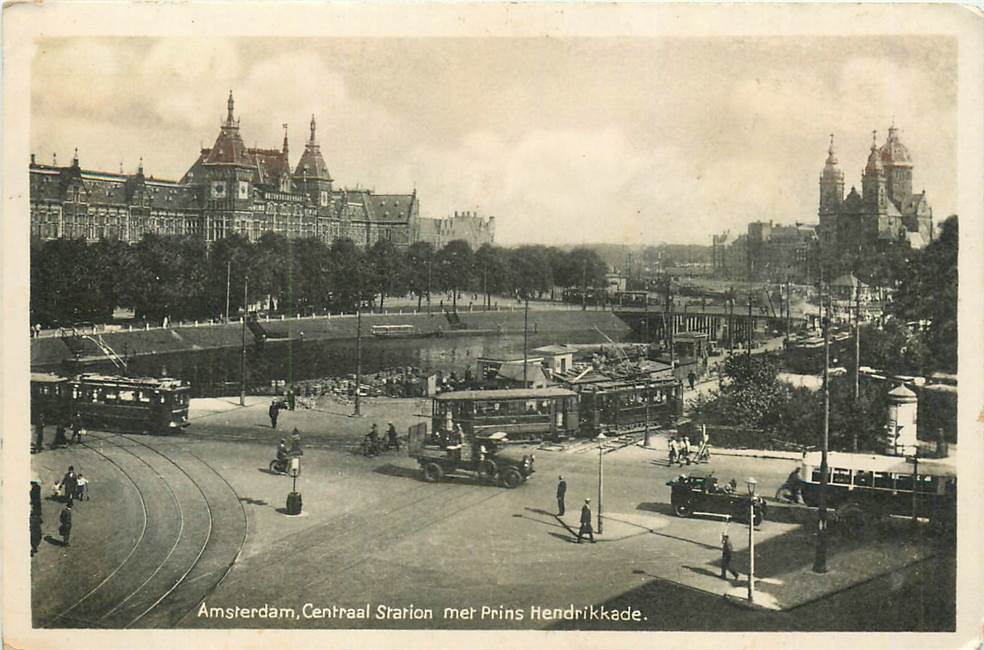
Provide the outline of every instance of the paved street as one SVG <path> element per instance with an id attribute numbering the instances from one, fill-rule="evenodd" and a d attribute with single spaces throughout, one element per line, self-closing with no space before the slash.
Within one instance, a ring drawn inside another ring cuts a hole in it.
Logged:
<path id="1" fill-rule="evenodd" d="M 723 600 L 726 592 L 744 593 L 748 561 L 746 527 L 710 519 L 680 519 L 670 513 L 668 480 L 685 470 L 666 466 L 663 452 L 630 446 L 604 455 L 604 529 L 596 544 L 573 544 L 581 502 L 588 496 L 597 515 L 598 455 L 590 446 L 571 452 L 537 451 L 537 474 L 514 491 L 457 479 L 435 485 L 422 482 L 414 461 L 401 452 L 368 459 L 355 452 L 355 443 L 372 420 L 417 411 L 387 400 L 366 400 L 366 418 L 354 419 L 338 413 L 306 410 L 284 413 L 280 429 L 301 428 L 306 443 L 298 489 L 304 495 L 304 515 L 290 518 L 283 511 L 291 480 L 266 470 L 277 436 L 267 422 L 265 400 L 244 408 L 209 402 L 192 411 L 198 417 L 184 436 L 172 438 L 93 435 L 88 448 L 49 452 L 33 457 L 46 490 L 72 459 L 92 474 L 95 500 L 79 506 L 70 550 L 47 543 L 34 561 L 36 621 L 43 625 L 59 619 L 70 625 L 216 627 L 375 627 L 683 629 L 851 629 L 867 623 L 850 614 L 880 579 L 891 585 L 895 608 L 879 613 L 885 627 L 932 628 L 945 599 L 904 599 L 906 594 L 944 591 L 953 569 L 944 557 L 929 559 L 932 546 L 899 532 L 889 539 L 860 543 L 832 542 L 829 573 L 820 579 L 808 571 L 814 557 L 809 510 L 775 505 L 756 533 L 756 571 L 761 603 L 775 602 L 787 611 L 752 612 Z M 724 481 L 755 476 L 763 494 L 771 495 L 796 463 L 790 460 L 717 455 L 694 471 L 712 471 Z M 575 609 L 605 603 L 639 610 L 640 621 L 530 619 L 536 608 Z M 203 597 L 207 608 L 264 607 L 292 608 L 298 618 L 214 618 L 197 608 Z M 317 607 L 372 608 L 371 619 L 304 618 L 305 602 Z M 720 580 L 719 538 L 729 528 L 741 580 Z M 560 472 L 568 479 L 567 516 L 557 519 L 554 489 Z M 433 611 L 434 619 L 380 618 L 375 609 L 381 605 L 402 613 Z M 487 611 L 485 617 L 443 619 L 448 605 Z M 46 502 L 46 532 L 54 528 L 60 503 Z M 818 598 L 824 602 L 823 617 L 812 617 Z"/>

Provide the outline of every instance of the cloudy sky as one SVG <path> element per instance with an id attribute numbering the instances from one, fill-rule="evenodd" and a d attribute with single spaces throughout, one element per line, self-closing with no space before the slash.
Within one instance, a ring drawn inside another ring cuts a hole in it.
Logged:
<path id="1" fill-rule="evenodd" d="M 279 147 L 288 122 L 293 165 L 302 150 L 311 113 L 317 115 L 320 143 L 337 186 L 370 187 L 380 192 L 419 192 L 422 216 L 439 217 L 461 209 L 498 217 L 498 240 L 506 245 L 523 242 L 709 243 L 712 232 L 742 231 L 751 219 L 816 222 L 818 176 L 833 132 L 847 186 L 858 184 L 875 128 L 881 143 L 893 118 L 915 161 L 914 190 L 926 190 L 938 219 L 956 210 L 956 43 L 940 37 L 865 37 L 833 38 L 666 38 L 176 39 L 49 39 L 40 41 L 32 69 L 31 148 L 42 162 L 67 162 L 76 146 L 84 168 L 133 171 L 142 155 L 146 173 L 177 180 L 192 163 L 200 146 L 211 146 L 223 118 L 228 90 L 233 89 L 243 137 L 250 146 Z"/>

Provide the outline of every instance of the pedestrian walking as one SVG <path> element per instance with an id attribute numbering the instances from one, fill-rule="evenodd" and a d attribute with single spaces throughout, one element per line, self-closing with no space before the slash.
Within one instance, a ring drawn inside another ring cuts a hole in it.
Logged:
<path id="1" fill-rule="evenodd" d="M 35 426 L 35 449 L 37 453 L 43 451 L 44 433 L 45 422 L 43 414 L 39 414 Z"/>
<path id="2" fill-rule="evenodd" d="M 291 436 L 291 447 L 290 454 L 293 456 L 300 456 L 304 454 L 301 448 L 301 435 L 297 427 L 294 427 Z"/>
<path id="3" fill-rule="evenodd" d="M 696 375 L 693 370 L 691 370 L 688 375 L 688 380 L 690 389 L 693 390 L 695 387 L 696 377 L 697 379 Z"/>
<path id="4" fill-rule="evenodd" d="M 590 498 L 586 498 L 581 510 L 580 525 L 577 537 L 577 543 L 581 543 L 582 537 L 586 534 L 589 538 L 591 543 L 595 543 L 591 521 Z"/>
<path id="5" fill-rule="evenodd" d="M 80 471 L 77 476 L 76 498 L 80 501 L 85 500 L 89 500 L 89 487 L 88 489 L 89 480 L 82 475 L 84 474 Z"/>
<path id="6" fill-rule="evenodd" d="M 721 547 L 722 551 L 721 570 L 720 579 L 726 579 L 727 572 L 730 572 L 736 580 L 740 577 L 740 574 L 732 568 L 731 564 L 732 558 L 733 548 L 727 533 L 723 533 L 722 538 Z"/>
<path id="7" fill-rule="evenodd" d="M 671 466 L 678 461 L 679 457 L 679 447 L 677 441 L 675 437 L 671 437 L 668 443 L 668 464 Z"/>
<path id="8" fill-rule="evenodd" d="M 561 474 L 558 478 L 558 483 L 556 492 L 556 496 L 558 508 L 558 517 L 564 516 L 565 512 L 565 498 L 567 486 L 566 482 L 563 476 Z"/>
<path id="9" fill-rule="evenodd" d="M 68 470 L 63 477 L 61 484 L 62 492 L 68 505 L 71 505 L 76 494 L 78 482 L 77 475 L 74 469 L 74 466 L 69 466 Z"/>
<path id="10" fill-rule="evenodd" d="M 31 557 L 35 555 L 42 540 L 42 527 L 43 521 L 40 507 L 32 507 L 29 521 L 30 531 Z"/>
<path id="11" fill-rule="evenodd" d="M 268 411 L 272 429 L 277 429 L 277 422 L 279 414 L 279 405 L 276 399 L 271 401 L 271 404 Z"/>
<path id="12" fill-rule="evenodd" d="M 296 400 L 296 396 L 292 386 L 287 393 L 287 400 L 288 408 L 291 412 L 295 410 Z"/>
<path id="13" fill-rule="evenodd" d="M 63 540 L 63 546 L 67 547 L 70 546 L 70 538 L 72 526 L 72 504 L 70 501 L 61 512 L 59 520 L 60 520 L 59 533 Z"/>
<path id="14" fill-rule="evenodd" d="M 82 442 L 82 438 L 83 428 L 80 413 L 76 412 L 72 415 L 71 427 L 73 435 L 73 441 L 77 444 Z"/>
<path id="15" fill-rule="evenodd" d="M 399 443 L 397 430 L 395 428 L 394 423 L 390 421 L 388 424 L 387 437 L 388 435 L 387 449 L 394 448 L 399 451 L 400 447 Z"/>

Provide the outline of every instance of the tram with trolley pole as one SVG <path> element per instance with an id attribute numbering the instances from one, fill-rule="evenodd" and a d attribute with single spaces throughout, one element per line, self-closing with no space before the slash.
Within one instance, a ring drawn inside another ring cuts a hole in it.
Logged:
<path id="1" fill-rule="evenodd" d="M 510 441 L 535 441 L 545 439 L 559 440 L 576 435 L 579 426 L 577 393 L 556 387 L 530 389 L 467 390 L 447 392 L 434 396 L 432 404 L 432 431 L 450 431 L 454 425 L 460 425 L 465 434 L 473 436 L 485 433 L 504 432 Z"/>
<path id="2" fill-rule="evenodd" d="M 143 433 L 165 434 L 172 433 L 188 425 L 189 385 L 181 380 L 170 378 L 146 378 L 84 373 L 69 378 L 45 373 L 31 373 L 32 420 L 43 414 L 45 421 L 51 423 L 66 422 L 77 413 L 86 428 Z"/>

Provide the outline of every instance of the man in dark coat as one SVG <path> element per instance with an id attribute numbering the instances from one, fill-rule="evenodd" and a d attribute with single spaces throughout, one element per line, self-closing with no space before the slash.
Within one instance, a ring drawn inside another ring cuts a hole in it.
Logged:
<path id="1" fill-rule="evenodd" d="M 733 569 L 731 565 L 733 548 L 727 533 L 723 533 L 722 536 L 722 549 L 721 572 L 720 579 L 726 579 L 727 572 L 730 572 L 737 580 L 741 575 Z"/>
<path id="2" fill-rule="evenodd" d="M 387 449 L 395 448 L 398 452 L 400 448 L 397 429 L 396 431 L 394 424 L 390 421 L 388 424 L 387 437 L 388 435 Z"/>
<path id="3" fill-rule="evenodd" d="M 38 414 L 35 430 L 36 431 L 35 450 L 39 452 L 43 451 L 44 433 L 45 422 L 43 414 Z"/>
<path id="4" fill-rule="evenodd" d="M 74 468 L 74 466 L 69 466 L 68 470 L 62 480 L 62 488 L 68 505 L 71 506 L 78 487 L 77 478 Z"/>
<path id="5" fill-rule="evenodd" d="M 556 492 L 556 496 L 558 507 L 558 516 L 563 516 L 565 513 L 565 498 L 567 486 L 563 476 L 561 474 L 558 478 L 558 483 Z"/>
<path id="6" fill-rule="evenodd" d="M 595 543 L 591 521 L 590 497 L 588 498 L 582 507 L 580 521 L 580 526 L 577 538 L 577 543 L 581 543 L 582 538 L 586 533 L 590 539 L 591 543 Z"/>
<path id="7" fill-rule="evenodd" d="M 41 515 L 41 507 L 36 508 L 32 507 L 30 517 L 30 534 L 31 556 L 35 555 L 42 540 L 42 525 L 43 521 Z"/>
<path id="8" fill-rule="evenodd" d="M 279 414 L 279 406 L 277 400 L 272 400 L 271 404 L 268 411 L 272 429 L 277 429 L 277 421 Z"/>
<path id="9" fill-rule="evenodd" d="M 288 390 L 287 397 L 288 408 L 291 412 L 295 410 L 296 401 L 296 397 L 292 387 Z"/>
<path id="10" fill-rule="evenodd" d="M 68 547 L 70 546 L 70 537 L 72 525 L 72 504 L 70 500 L 60 514 L 60 522 L 59 533 L 63 539 L 63 546 Z"/>

